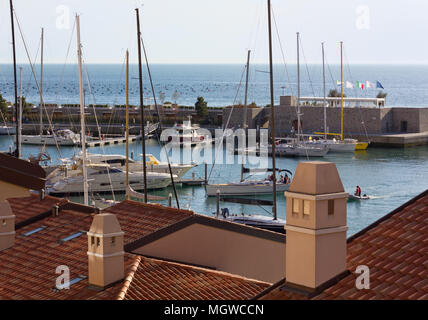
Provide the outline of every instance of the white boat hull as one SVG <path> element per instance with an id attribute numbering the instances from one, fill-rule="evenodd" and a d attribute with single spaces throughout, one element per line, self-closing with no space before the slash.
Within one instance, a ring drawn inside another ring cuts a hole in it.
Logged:
<path id="1" fill-rule="evenodd" d="M 72 171 L 67 171 L 67 177 L 64 177 L 64 172 L 51 173 L 53 174 L 49 178 L 47 184 L 48 185 L 47 192 L 54 195 L 63 194 L 79 194 L 83 193 L 83 178 L 81 170 L 74 170 Z M 117 173 L 112 170 L 109 178 L 109 174 L 99 174 L 92 172 L 88 172 L 88 180 L 89 192 L 103 193 L 112 191 L 117 192 L 126 192 L 126 173 L 122 171 Z M 147 189 L 151 190 L 156 189 L 162 189 L 167 187 L 171 182 L 169 174 L 151 173 L 147 173 Z M 143 173 L 129 173 L 129 185 L 135 190 L 144 190 Z"/>
<path id="2" fill-rule="evenodd" d="M 210 184 L 206 185 L 206 190 L 207 196 L 217 196 L 217 190 L 219 190 L 221 196 L 238 196 L 253 195 L 257 194 L 261 195 L 266 194 L 273 194 L 273 184 L 258 183 L 250 184 L 243 184 L 237 183 L 235 184 Z M 284 192 L 288 190 L 290 184 L 277 184 L 276 186 L 277 192 Z"/>
<path id="3" fill-rule="evenodd" d="M 15 127 L 1 126 L 0 127 L 0 135 L 14 135 L 16 133 L 16 129 Z"/>
<path id="4" fill-rule="evenodd" d="M 346 139 L 342 141 L 338 140 L 323 140 L 311 141 L 307 143 L 308 145 L 321 146 L 326 146 L 328 147 L 330 152 L 339 153 L 344 153 L 348 152 L 350 153 L 355 152 L 356 146 L 358 142 L 357 140 L 351 139 Z"/>
<path id="5" fill-rule="evenodd" d="M 329 149 L 327 146 L 319 146 L 321 147 L 315 146 L 315 147 L 307 145 L 280 144 L 275 147 L 275 155 L 279 156 L 298 157 L 324 157 L 328 153 Z M 272 154 L 272 146 L 269 146 L 268 149 L 269 154 Z"/>
<path id="6" fill-rule="evenodd" d="M 40 136 L 40 135 L 35 136 L 27 135 L 23 135 L 22 138 L 22 144 L 35 145 L 43 145 L 54 146 L 58 144 L 60 146 L 77 146 L 80 142 L 76 139 L 67 138 L 59 137 L 54 138 L 54 136 L 50 135 L 44 135 Z"/>

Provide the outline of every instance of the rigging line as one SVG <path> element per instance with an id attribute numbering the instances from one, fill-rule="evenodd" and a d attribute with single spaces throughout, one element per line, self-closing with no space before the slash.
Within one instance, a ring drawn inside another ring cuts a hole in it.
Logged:
<path id="1" fill-rule="evenodd" d="M 106 135 L 108 135 L 110 131 L 110 127 L 112 123 L 112 122 L 115 118 L 116 109 L 117 99 L 117 95 L 115 95 L 112 103 L 112 112 L 110 116 L 106 132 Z M 122 87 L 124 71 L 126 62 L 126 58 L 125 58 L 122 63 L 122 66 L 120 75 L 117 87 L 118 96 L 119 95 L 122 93 Z"/>
<path id="2" fill-rule="evenodd" d="M 237 98 L 239 94 L 240 89 L 242 85 L 242 81 L 245 73 L 246 67 L 247 66 L 245 66 L 241 75 L 241 77 L 237 91 L 235 95 L 231 110 L 229 114 L 228 119 L 224 128 L 223 127 L 222 141 L 224 141 L 225 132 L 229 126 L 229 125 L 231 118 L 236 102 Z M 209 181 L 215 165 L 216 163 L 218 151 L 219 149 L 223 144 L 219 145 L 215 153 L 214 161 L 211 167 L 210 172 L 208 176 L 207 181 Z"/>
<path id="3" fill-rule="evenodd" d="M 336 90 L 337 85 L 335 81 L 330 68 L 330 64 L 328 62 L 326 54 L 325 57 L 325 63 L 327 67 L 332 83 L 334 89 L 335 88 Z"/>
<path id="4" fill-rule="evenodd" d="M 93 101 L 93 102 L 92 106 L 96 123 L 98 134 L 99 139 L 101 139 L 101 129 L 99 125 L 95 106 L 96 102 L 95 97 L 92 91 L 92 88 L 88 72 L 86 63 L 83 58 L 83 67 L 88 86 L 89 94 Z M 107 173 L 110 185 L 110 187 L 113 199 L 115 202 L 115 196 L 110 173 L 110 167 L 107 167 Z M 105 155 L 105 151 L 104 146 L 102 143 L 101 149 L 103 153 Z"/>
<path id="5" fill-rule="evenodd" d="M 12 137 L 11 136 L 9 129 L 9 126 L 8 126 L 5 118 L 2 111 L 0 109 L 0 113 L 6 128 L 7 133 L 8 137 Z"/>
<path id="6" fill-rule="evenodd" d="M 289 86 L 290 86 L 291 94 L 294 95 L 294 92 L 292 87 L 291 84 L 290 76 L 288 71 L 288 67 L 286 61 L 284 52 L 281 40 L 279 33 L 279 31 L 276 20 L 273 8 L 272 6 L 272 15 L 276 32 L 279 44 L 283 62 L 285 69 L 285 71 L 287 78 Z"/>
<path id="7" fill-rule="evenodd" d="M 76 25 L 74 21 L 70 38 L 68 46 L 64 64 L 62 69 L 61 74 L 60 80 L 57 92 L 55 98 L 55 102 L 56 100 L 59 106 L 59 96 L 62 90 L 62 86 L 65 72 L 66 65 L 68 60 L 69 53 L 71 48 L 73 37 Z M 73 120 L 72 118 L 71 111 L 68 107 L 67 110 L 68 110 L 67 114 L 69 118 L 72 130 L 74 127 Z"/>
<path id="8" fill-rule="evenodd" d="M 153 96 L 156 111 L 158 116 L 159 122 L 159 127 L 161 132 L 163 131 L 162 127 L 162 123 L 160 114 L 156 98 L 155 90 L 153 84 L 148 57 L 146 49 L 144 43 L 142 35 L 142 34 L 141 30 L 139 35 L 142 46 L 143 51 L 144 53 L 146 64 L 147 69 Z M 175 183 L 171 166 L 171 164 L 167 150 L 164 148 L 168 164 L 169 174 L 170 172 L 171 181 L 178 210 L 180 207 L 179 203 L 179 199 L 178 197 Z M 145 132 L 142 132 L 142 139 L 145 139 Z M 144 104 L 142 104 L 141 107 L 144 113 Z M 144 124 L 141 124 L 143 127 L 144 129 Z M 140 89 L 143 90 L 143 88 Z"/>
<path id="9" fill-rule="evenodd" d="M 40 87 L 36 76 L 33 64 L 30 57 L 23 32 L 21 28 L 20 22 L 17 15 L 15 10 L 14 9 L 15 18 L 17 22 L 18 27 L 24 46 L 29 62 L 35 81 L 37 88 L 38 91 L 41 96 L 41 101 L 42 105 L 44 105 L 44 101 L 43 96 L 41 93 Z M 54 133 L 52 136 L 53 136 L 57 150 L 60 156 L 61 158 L 62 156 L 58 143 L 58 142 L 56 137 Z M 49 123 L 49 127 L 52 131 L 53 134 L 53 127 L 46 108 L 44 108 L 46 113 L 47 119 Z"/>
<path id="10" fill-rule="evenodd" d="M 304 62 L 305 60 L 305 65 L 308 76 L 312 91 L 314 97 L 316 96 L 315 93 L 314 86 L 313 88 L 313 83 L 311 79 L 309 70 L 306 58 L 303 47 L 301 37 L 300 38 L 300 43 L 301 51 L 303 56 Z"/>
<path id="11" fill-rule="evenodd" d="M 365 133 L 367 139 L 370 143 L 370 139 L 368 135 L 367 128 L 366 128 L 364 119 L 362 114 L 361 107 L 361 106 L 358 107 L 361 120 Z M 347 67 L 352 82 L 354 81 L 353 78 L 350 67 L 346 52 L 346 48 L 343 48 L 343 50 Z M 356 94 L 358 99 L 358 89 L 354 87 L 354 93 L 356 89 L 357 91 L 357 93 Z"/>

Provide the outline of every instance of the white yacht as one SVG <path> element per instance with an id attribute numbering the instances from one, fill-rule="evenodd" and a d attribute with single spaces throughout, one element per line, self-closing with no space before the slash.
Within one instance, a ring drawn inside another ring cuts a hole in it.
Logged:
<path id="1" fill-rule="evenodd" d="M 218 191 L 220 192 L 220 196 L 234 196 L 257 195 L 261 195 L 272 194 L 273 190 L 273 186 L 272 175 L 264 180 L 245 180 L 242 175 L 240 182 L 229 183 L 225 184 L 206 184 L 206 192 L 207 196 L 216 196 Z M 277 180 L 276 187 L 276 192 L 283 192 L 288 191 L 291 181 L 291 180 L 286 173 L 284 177 Z M 279 170 L 279 172 L 287 172 L 291 174 L 291 172 L 287 170 Z"/>
<path id="2" fill-rule="evenodd" d="M 176 124 L 172 127 L 176 132 L 176 136 L 168 136 L 168 142 L 175 146 L 180 147 L 185 145 L 189 145 L 194 146 L 204 143 L 211 143 L 214 141 L 210 135 L 204 135 L 198 132 L 201 126 L 197 125 L 192 125 L 190 118 L 188 121 L 183 121 L 183 124 Z"/>
<path id="3" fill-rule="evenodd" d="M 284 143 L 276 142 L 275 149 L 275 154 L 278 156 L 301 157 L 324 157 L 329 151 L 329 145 L 312 145 L 308 143 L 304 142 L 296 143 L 297 142 L 291 143 Z M 268 153 L 272 155 L 272 145 L 268 145 Z"/>
<path id="4" fill-rule="evenodd" d="M 14 135 L 16 132 L 16 128 L 14 127 L 3 125 L 4 126 L 0 126 L 0 135 Z"/>
<path id="5" fill-rule="evenodd" d="M 91 163 L 104 163 L 108 164 L 113 167 L 118 168 L 122 170 L 126 170 L 126 156 L 117 154 L 113 155 L 105 154 L 95 154 L 87 153 L 87 160 Z M 164 162 L 160 162 L 154 155 L 150 154 L 146 154 L 146 164 L 147 172 L 165 173 L 169 173 L 168 163 Z M 197 166 L 196 164 L 171 164 L 172 173 L 180 178 L 184 175 L 191 169 Z M 136 161 L 132 159 L 129 159 L 129 172 L 136 172 L 143 171 L 143 161 Z M 72 160 L 81 160 L 82 156 L 80 152 L 79 155 L 75 156 Z"/>
<path id="6" fill-rule="evenodd" d="M 112 168 L 106 164 L 87 164 L 89 192 L 103 193 L 104 192 L 125 192 L 127 187 L 126 184 L 126 172 L 117 168 Z M 75 167 L 70 170 L 65 166 L 57 169 L 48 177 L 47 186 L 47 192 L 54 195 L 73 194 L 78 194 L 83 193 L 83 177 L 81 167 Z M 167 187 L 171 182 L 169 174 L 161 173 L 147 172 L 147 189 L 161 189 Z M 129 185 L 135 190 L 144 190 L 144 174 L 141 172 L 131 172 L 129 175 Z"/>
<path id="7" fill-rule="evenodd" d="M 68 129 L 61 129 L 53 132 L 53 134 L 43 135 L 22 135 L 22 144 L 37 145 L 46 145 L 50 146 L 51 145 L 56 146 L 54 145 L 65 146 L 76 146 L 80 144 L 80 135 L 75 133 Z"/>
<path id="8" fill-rule="evenodd" d="M 354 139 L 350 139 L 338 140 L 334 138 L 332 139 L 311 139 L 305 143 L 310 146 L 328 146 L 330 152 L 344 153 L 345 152 L 355 152 L 358 141 Z"/>

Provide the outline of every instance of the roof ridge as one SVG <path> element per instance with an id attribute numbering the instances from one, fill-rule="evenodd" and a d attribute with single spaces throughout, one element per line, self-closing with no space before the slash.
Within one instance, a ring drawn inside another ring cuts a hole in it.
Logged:
<path id="1" fill-rule="evenodd" d="M 163 260 L 158 258 L 150 258 L 143 255 L 141 255 L 142 258 L 149 261 L 152 261 L 156 262 L 154 263 L 175 265 L 179 267 L 183 267 L 189 269 L 201 271 L 208 273 L 216 274 L 233 279 L 240 280 L 249 281 L 260 284 L 272 286 L 272 283 L 267 282 L 242 276 L 241 275 L 233 274 L 228 272 L 210 269 L 198 266 L 191 265 L 183 263 L 176 262 Z"/>
<path id="2" fill-rule="evenodd" d="M 131 265 L 130 270 L 127 276 L 123 281 L 123 284 L 121 289 L 117 297 L 117 300 L 124 300 L 128 290 L 134 278 L 136 271 L 137 271 L 141 261 L 141 257 L 136 255 L 134 263 Z"/>
<path id="3" fill-rule="evenodd" d="M 144 203 L 137 201 L 127 199 L 115 205 L 105 209 L 105 211 L 107 211 L 116 207 L 124 203 L 127 203 L 140 206 L 141 207 L 148 207 L 157 208 L 161 207 L 163 209 L 167 211 L 170 211 L 186 213 L 193 215 L 195 214 L 195 212 L 191 210 L 180 209 L 172 207 L 168 207 L 161 204 L 155 203 Z"/>

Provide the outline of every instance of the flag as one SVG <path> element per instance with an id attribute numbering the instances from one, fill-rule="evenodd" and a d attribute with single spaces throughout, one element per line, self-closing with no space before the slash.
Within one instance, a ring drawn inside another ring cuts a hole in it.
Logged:
<path id="1" fill-rule="evenodd" d="M 378 81 L 377 80 L 376 87 L 378 89 L 384 89 L 384 88 L 380 82 Z"/>
<path id="2" fill-rule="evenodd" d="M 364 84 L 358 81 L 357 82 L 357 87 L 363 90 L 364 88 Z"/>
<path id="3" fill-rule="evenodd" d="M 346 88 L 351 89 L 355 88 L 354 87 L 352 83 L 348 81 L 346 81 Z"/>
<path id="4" fill-rule="evenodd" d="M 342 84 L 343 83 L 339 80 L 337 80 L 337 86 L 341 86 Z"/>
<path id="5" fill-rule="evenodd" d="M 374 88 L 374 84 L 372 82 L 368 81 L 366 81 L 366 88 Z"/>

